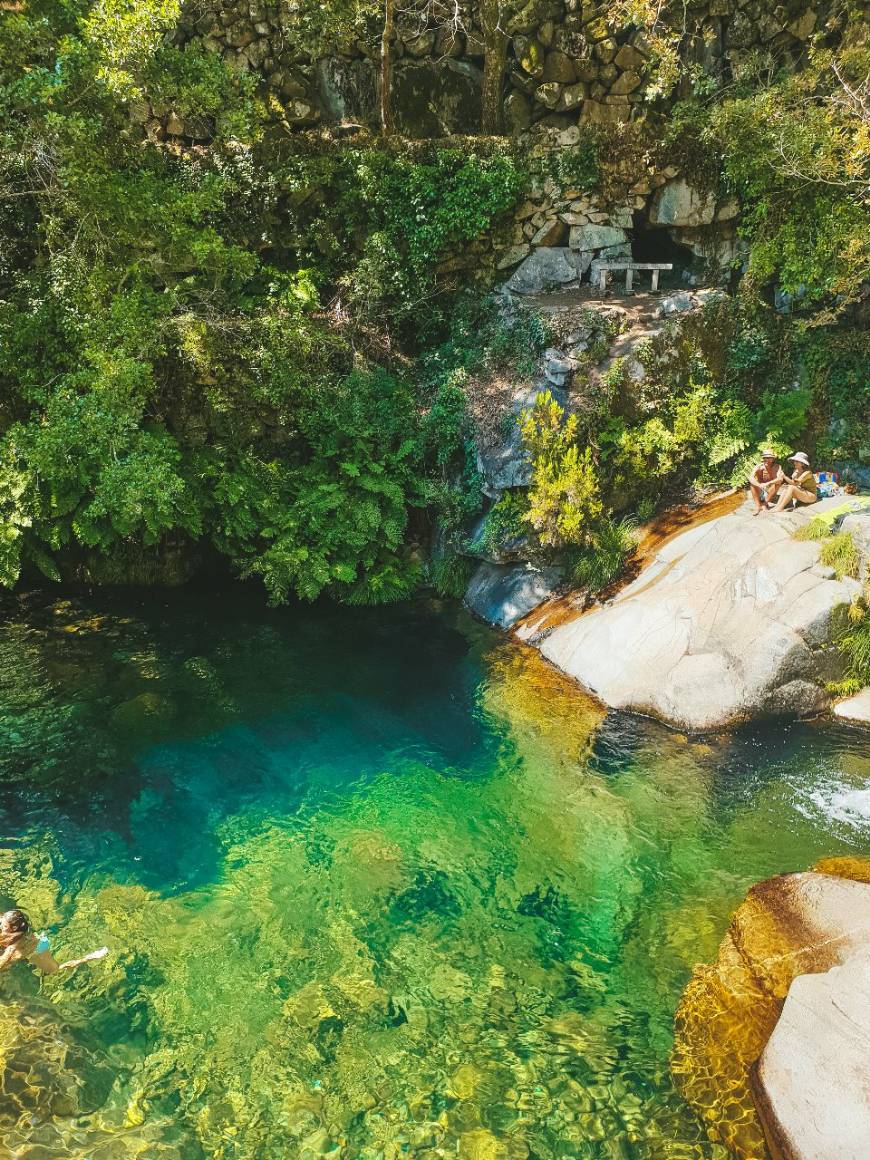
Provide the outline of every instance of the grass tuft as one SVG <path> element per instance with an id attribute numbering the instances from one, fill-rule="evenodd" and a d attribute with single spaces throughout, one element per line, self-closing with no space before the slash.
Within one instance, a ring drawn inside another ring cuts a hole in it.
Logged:
<path id="1" fill-rule="evenodd" d="M 860 570 L 860 555 L 852 537 L 847 531 L 833 535 L 823 542 L 819 561 L 824 565 L 833 568 L 838 579 L 849 577 L 857 578 Z"/>

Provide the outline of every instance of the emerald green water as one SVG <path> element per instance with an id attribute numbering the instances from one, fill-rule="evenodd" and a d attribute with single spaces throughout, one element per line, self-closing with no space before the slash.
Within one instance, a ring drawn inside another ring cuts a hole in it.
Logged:
<path id="1" fill-rule="evenodd" d="M 819 855 L 870 851 L 870 756 L 861 733 L 820 725 L 759 728 L 712 740 L 687 739 L 643 720 L 604 714 L 532 654 L 475 624 L 455 607 L 426 603 L 382 610 L 264 609 L 257 595 L 239 591 L 218 598 L 195 595 L 49 600 L 34 595 L 6 605 L 0 635 L 0 904 L 24 906 L 63 956 L 109 945 L 107 961 L 41 984 L 25 965 L 0 976 L 0 1154 L 18 1157 L 277 1157 L 394 1158 L 722 1157 L 669 1081 L 672 1013 L 694 963 L 712 958 L 732 911 L 751 883 L 772 873 L 808 867 Z"/>

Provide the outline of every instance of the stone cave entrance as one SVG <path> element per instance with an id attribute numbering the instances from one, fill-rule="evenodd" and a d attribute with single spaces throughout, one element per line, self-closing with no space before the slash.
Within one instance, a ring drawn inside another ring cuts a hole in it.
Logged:
<path id="1" fill-rule="evenodd" d="M 682 276 L 684 271 L 693 274 L 697 272 L 698 260 L 690 247 L 675 241 L 667 228 L 651 226 L 646 213 L 642 210 L 634 212 L 631 233 L 632 260 L 639 262 L 653 262 L 672 263 L 673 271 L 662 272 L 660 284 L 669 287 L 684 286 L 686 281 Z"/>

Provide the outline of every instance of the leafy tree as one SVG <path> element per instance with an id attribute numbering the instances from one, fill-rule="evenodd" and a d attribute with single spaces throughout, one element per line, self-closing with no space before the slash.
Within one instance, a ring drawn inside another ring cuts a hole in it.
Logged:
<path id="1" fill-rule="evenodd" d="M 532 479 L 529 491 L 529 509 L 522 517 L 536 532 L 542 546 L 551 548 L 592 542 L 596 525 L 603 513 L 596 471 L 589 447 L 581 451 L 578 442 L 578 420 L 575 414 L 567 415 L 548 390 L 538 396 L 533 407 L 523 414 L 521 423 L 522 437 L 532 465 Z"/>
<path id="2" fill-rule="evenodd" d="M 805 70 L 773 80 L 725 100 L 713 109 L 710 142 L 723 154 L 727 176 L 743 206 L 742 229 L 750 243 L 750 271 L 760 282 L 775 277 L 781 287 L 808 305 L 825 299 L 838 313 L 857 298 L 870 273 L 870 232 L 867 225 L 870 196 L 870 43 L 864 17 L 844 6 L 839 16 L 845 27 L 840 45 L 835 51 L 821 43 L 812 50 Z"/>

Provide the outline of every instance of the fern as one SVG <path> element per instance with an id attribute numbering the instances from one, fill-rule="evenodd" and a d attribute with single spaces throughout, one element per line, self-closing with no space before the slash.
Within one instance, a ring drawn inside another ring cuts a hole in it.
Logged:
<path id="1" fill-rule="evenodd" d="M 734 458 L 744 452 L 749 444 L 749 440 L 743 437 L 724 434 L 715 436 L 711 444 L 708 454 L 708 463 L 712 466 L 717 466 Z"/>

